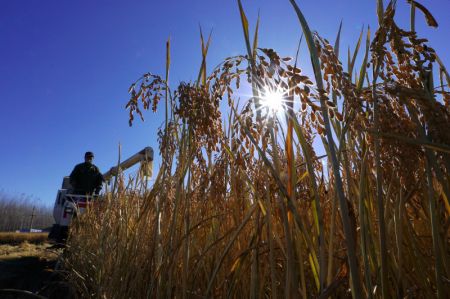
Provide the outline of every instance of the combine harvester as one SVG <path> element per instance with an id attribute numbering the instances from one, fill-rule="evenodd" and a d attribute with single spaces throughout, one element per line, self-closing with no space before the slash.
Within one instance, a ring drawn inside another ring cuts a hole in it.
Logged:
<path id="1" fill-rule="evenodd" d="M 83 214 L 89 204 L 97 198 L 97 196 L 90 196 L 71 194 L 73 188 L 70 183 L 70 177 L 66 175 L 63 179 L 62 187 L 58 190 L 54 206 L 53 213 L 55 222 L 48 237 L 58 243 L 64 243 L 67 237 L 69 227 L 74 217 Z M 103 175 L 106 186 L 107 186 L 112 177 L 118 175 L 120 171 L 124 171 L 137 164 L 140 163 L 140 171 L 144 177 L 152 177 L 152 171 L 154 153 L 152 147 L 146 147 L 123 162 L 107 171 Z"/>

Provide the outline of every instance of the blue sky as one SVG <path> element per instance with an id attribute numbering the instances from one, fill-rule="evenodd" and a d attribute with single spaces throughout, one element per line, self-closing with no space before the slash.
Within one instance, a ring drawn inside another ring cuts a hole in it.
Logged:
<path id="1" fill-rule="evenodd" d="M 38 198 L 44 203 L 51 204 L 64 176 L 69 174 L 75 164 L 81 162 L 85 151 L 90 150 L 96 154 L 94 162 L 104 172 L 117 161 L 118 143 L 122 143 L 122 153 L 125 158 L 146 146 L 152 146 L 158 156 L 156 133 L 163 120 L 163 108 L 159 114 L 146 113 L 144 123 L 138 121 L 130 128 L 124 107 L 128 98 L 127 89 L 132 82 L 146 72 L 164 75 L 165 43 L 170 36 L 172 45 L 171 85 L 181 82 L 195 80 L 201 60 L 199 36 L 199 24 L 207 34 L 213 27 L 213 36 L 208 58 L 209 70 L 226 57 L 246 52 L 236 1 L 202 0 L 178 1 L 121 1 L 91 0 L 87 1 L 43 0 L 0 0 L 0 191 L 13 195 L 24 193 Z M 339 22 L 343 19 L 343 32 L 341 45 L 345 51 L 349 45 L 353 48 L 362 26 L 376 27 L 375 0 L 328 0 L 302 1 L 298 2 L 312 28 L 334 43 Z M 283 56 L 294 56 L 301 29 L 288 0 L 242 0 L 253 31 L 258 11 L 261 15 L 260 46 L 275 49 Z M 450 0 L 422 0 L 421 3 L 428 7 L 439 23 L 439 29 L 426 27 L 423 16 L 417 11 L 417 29 L 420 35 L 427 37 L 446 65 L 450 65 L 449 43 L 450 15 Z M 409 25 L 409 9 L 405 1 L 398 1 L 397 21 L 406 29 Z M 303 44 L 301 63 L 302 67 L 310 68 Z"/>

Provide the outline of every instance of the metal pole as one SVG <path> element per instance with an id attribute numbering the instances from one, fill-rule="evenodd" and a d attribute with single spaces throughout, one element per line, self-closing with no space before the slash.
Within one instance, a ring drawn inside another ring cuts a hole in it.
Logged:
<path id="1" fill-rule="evenodd" d="M 31 232 L 32 227 L 33 223 L 33 221 L 35 214 L 34 215 L 35 210 L 35 206 L 33 206 L 32 214 L 30 215 L 31 219 L 30 220 L 29 231 Z"/>

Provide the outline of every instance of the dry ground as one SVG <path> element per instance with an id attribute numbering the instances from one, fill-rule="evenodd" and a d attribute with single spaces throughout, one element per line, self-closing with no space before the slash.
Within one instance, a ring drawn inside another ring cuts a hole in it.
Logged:
<path id="1" fill-rule="evenodd" d="M 9 234 L 6 238 L 6 234 L 2 233 L 0 235 L 0 298 L 38 298 L 36 294 L 45 298 L 71 298 L 69 290 L 62 277 L 62 272 L 54 270 L 61 250 L 52 249 L 52 244 L 48 243 L 46 237 L 41 234 Z M 4 242 L 8 237 L 10 241 L 9 245 Z M 24 290 L 36 295 L 25 294 Z M 15 291 L 4 291 L 13 289 Z"/>

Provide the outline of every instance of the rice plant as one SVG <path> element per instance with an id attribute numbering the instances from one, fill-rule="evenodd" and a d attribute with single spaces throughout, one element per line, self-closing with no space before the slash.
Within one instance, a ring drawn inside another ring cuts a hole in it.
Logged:
<path id="1" fill-rule="evenodd" d="M 242 3 L 238 1 L 247 53 L 226 59 L 208 75 L 206 61 L 210 41 L 201 36 L 203 57 L 197 81 L 180 84 L 174 88 L 169 85 L 170 45 L 168 40 L 165 78 L 148 72 L 131 85 L 127 107 L 131 126 L 137 113 L 142 119 L 145 110 L 157 111 L 163 99 L 166 121 L 158 133 L 162 163 L 152 188 L 142 189 L 142 178 L 120 179 L 114 192 L 105 196 L 103 202 L 78 219 L 70 237 L 66 254 L 66 266 L 82 297 L 112 298 L 445 298 L 450 292 L 449 234 L 450 192 L 450 94 L 448 88 L 450 76 L 436 53 L 414 30 L 416 8 L 424 13 L 430 25 L 438 25 L 429 11 L 417 2 L 411 0 L 411 29 L 400 29 L 395 21 L 395 0 L 384 9 L 382 1 L 377 1 L 379 26 L 374 34 L 367 30 L 365 42 L 362 34 L 353 53 L 349 52 L 346 68 L 339 56 L 339 32 L 334 46 L 326 39 L 310 31 L 306 18 L 295 1 L 289 0 L 299 19 L 310 57 L 282 57 L 273 49 L 261 48 L 258 44 L 258 23 L 252 38 Z M 244 98 L 239 92 L 241 84 L 250 85 L 253 95 Z M 309 77 L 300 67 L 310 60 L 315 74 Z M 363 56 L 362 64 L 358 67 L 355 61 L 361 49 Z M 229 109 L 219 109 L 223 101 Z"/>

